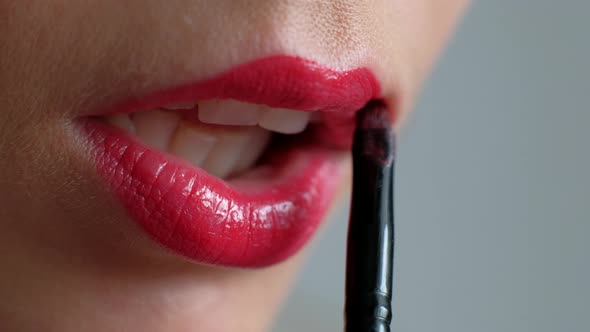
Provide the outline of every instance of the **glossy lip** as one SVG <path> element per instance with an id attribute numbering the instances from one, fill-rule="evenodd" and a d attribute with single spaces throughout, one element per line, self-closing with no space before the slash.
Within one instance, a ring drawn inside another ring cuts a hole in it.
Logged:
<path id="1" fill-rule="evenodd" d="M 225 266 L 258 267 L 270 265 L 287 259 L 304 245 L 318 227 L 335 195 L 342 170 L 337 152 L 307 144 L 301 144 L 275 154 L 268 165 L 252 171 L 246 178 L 228 182 L 212 176 L 202 170 L 168 154 L 144 147 L 126 135 L 97 121 L 88 120 L 84 126 L 93 144 L 93 155 L 98 171 L 126 208 L 132 218 L 157 242 L 176 253 L 198 262 Z M 363 68 L 347 71 L 333 71 L 309 60 L 288 56 L 272 56 L 241 65 L 210 79 L 127 100 L 104 113 L 133 112 L 178 102 L 211 99 L 233 99 L 275 107 L 307 111 L 324 111 L 324 125 L 317 139 L 325 139 L 333 145 L 348 146 L 354 124 L 354 113 L 370 100 L 379 97 L 379 85 L 370 70 Z"/>

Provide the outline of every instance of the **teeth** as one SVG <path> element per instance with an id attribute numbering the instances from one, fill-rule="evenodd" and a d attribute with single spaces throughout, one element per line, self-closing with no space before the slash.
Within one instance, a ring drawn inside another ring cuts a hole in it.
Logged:
<path id="1" fill-rule="evenodd" d="M 177 130 L 170 146 L 170 152 L 175 155 L 182 158 L 199 167 L 205 160 L 218 139 L 214 134 L 188 124 L 182 123 Z"/>
<path id="2" fill-rule="evenodd" d="M 193 102 L 179 102 L 181 103 L 176 103 L 163 107 L 164 109 L 171 110 L 190 110 L 195 108 L 196 106 L 197 105 Z"/>
<path id="3" fill-rule="evenodd" d="M 259 127 L 256 127 L 253 131 L 250 138 L 246 143 L 244 149 L 240 152 L 239 157 L 232 173 L 232 174 L 236 174 L 248 169 L 253 166 L 262 154 L 271 139 L 271 132 L 270 132 Z"/>
<path id="4" fill-rule="evenodd" d="M 130 118 L 129 114 L 117 114 L 107 117 L 107 121 L 114 126 L 123 130 L 129 133 L 134 134 L 135 132 L 135 126 L 131 119 Z"/>
<path id="5" fill-rule="evenodd" d="M 178 128 L 170 145 L 169 152 L 188 161 L 194 165 L 202 168 L 209 173 L 218 177 L 224 178 L 243 171 L 251 167 L 259 158 L 270 139 L 271 133 L 259 127 L 245 127 L 228 129 L 209 127 L 205 125 L 183 123 Z"/>
<path id="6" fill-rule="evenodd" d="M 294 134 L 302 132 L 306 127 L 310 119 L 311 112 L 304 112 L 285 109 L 273 109 L 267 110 L 262 115 L 258 125 L 269 130 L 285 134 Z"/>
<path id="7" fill-rule="evenodd" d="M 239 162 L 241 152 L 245 150 L 248 142 L 254 134 L 254 132 L 257 128 L 254 127 L 250 128 L 244 128 L 228 130 L 218 130 L 217 134 L 218 140 L 215 145 L 211 150 L 206 160 L 203 164 L 202 168 L 211 174 L 221 178 L 225 178 L 232 173 Z"/>
<path id="8" fill-rule="evenodd" d="M 177 103 L 155 110 L 138 112 L 133 114 L 120 114 L 109 116 L 106 120 L 114 126 L 136 135 L 141 142 L 158 150 L 166 151 L 183 159 L 215 176 L 222 178 L 230 177 L 250 169 L 260 158 L 271 139 L 272 132 L 287 134 L 295 134 L 304 131 L 308 123 L 321 121 L 319 114 L 283 109 L 272 109 L 265 106 L 231 100 L 210 100 L 198 103 L 198 113 L 196 103 Z M 180 110 L 195 110 L 190 112 Z"/>
<path id="9" fill-rule="evenodd" d="M 233 100 L 212 100 L 199 103 L 199 120 L 205 123 L 221 125 L 230 125 L 253 126 L 257 125 L 260 118 L 260 112 L 261 106 L 259 105 L 241 102 Z"/>
<path id="10" fill-rule="evenodd" d="M 171 139 L 180 121 L 180 116 L 176 113 L 157 110 L 152 110 L 154 111 L 139 112 L 133 115 L 133 122 L 135 123 L 137 135 L 143 143 L 160 150 L 167 150 Z"/>

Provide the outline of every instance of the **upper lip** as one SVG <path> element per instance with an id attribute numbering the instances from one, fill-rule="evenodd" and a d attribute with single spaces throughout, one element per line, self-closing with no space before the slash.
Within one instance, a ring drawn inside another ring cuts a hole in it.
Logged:
<path id="1" fill-rule="evenodd" d="M 298 57 L 278 55 L 251 61 L 205 80 L 172 85 L 154 92 L 140 92 L 138 97 L 132 97 L 119 101 L 95 114 L 126 113 L 152 109 L 181 102 L 190 102 L 208 99 L 232 99 L 240 101 L 266 105 L 272 107 L 303 111 L 323 111 L 322 131 L 317 131 L 331 146 L 348 147 L 351 142 L 352 132 L 354 128 L 354 113 L 372 99 L 380 98 L 380 84 L 368 68 L 360 68 L 344 71 L 338 71 L 327 68 L 313 61 Z"/>
<path id="2" fill-rule="evenodd" d="M 209 99 L 232 99 L 274 107 L 305 111 L 325 111 L 352 112 L 358 110 L 370 100 L 379 97 L 380 85 L 370 70 L 365 68 L 342 71 L 331 70 L 313 61 L 298 57 L 280 55 L 276 55 L 249 62 L 233 69 L 210 78 L 193 83 L 177 84 L 172 87 L 142 96 L 127 99 L 106 112 L 128 112 L 182 102 Z"/>

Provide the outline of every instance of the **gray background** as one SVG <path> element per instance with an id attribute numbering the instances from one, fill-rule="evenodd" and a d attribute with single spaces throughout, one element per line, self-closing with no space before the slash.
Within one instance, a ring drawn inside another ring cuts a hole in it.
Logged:
<path id="1" fill-rule="evenodd" d="M 426 87 L 415 114 L 402 135 L 399 156 L 397 191 L 397 218 L 398 246 L 395 281 L 394 330 L 398 332 L 563 331 L 590 331 L 590 243 L 590 152 L 588 147 L 590 119 L 589 105 L 590 91 L 590 1 L 490 0 L 475 2 Z M 273 332 L 342 331 L 342 313 L 346 208 L 318 243 Z"/>

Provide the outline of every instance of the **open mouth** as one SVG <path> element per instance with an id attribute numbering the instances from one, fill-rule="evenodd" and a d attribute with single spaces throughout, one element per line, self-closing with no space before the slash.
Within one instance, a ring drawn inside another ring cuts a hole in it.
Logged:
<path id="1" fill-rule="evenodd" d="M 251 171 L 264 153 L 270 151 L 270 142 L 275 142 L 274 150 L 279 150 L 286 145 L 286 141 L 296 139 L 301 143 L 308 138 L 307 131 L 310 121 L 319 122 L 318 114 L 284 109 L 273 109 L 267 106 L 247 103 L 231 100 L 208 100 L 196 103 L 187 102 L 147 111 L 106 116 L 103 120 L 133 137 L 140 143 L 146 146 L 178 157 L 216 177 L 229 181 L 251 177 Z"/>
<path id="2" fill-rule="evenodd" d="M 354 113 L 371 99 L 378 97 L 378 84 L 367 69 L 344 72 L 330 71 L 313 62 L 293 57 L 280 56 L 267 58 L 243 65 L 211 79 L 124 102 L 112 111 L 86 118 L 85 127 L 93 146 L 93 155 L 98 170 L 132 217 L 154 240 L 176 253 L 201 263 L 230 266 L 253 267 L 265 266 L 285 260 L 300 249 L 315 232 L 335 195 L 343 170 L 342 157 L 350 143 L 354 126 Z"/>

